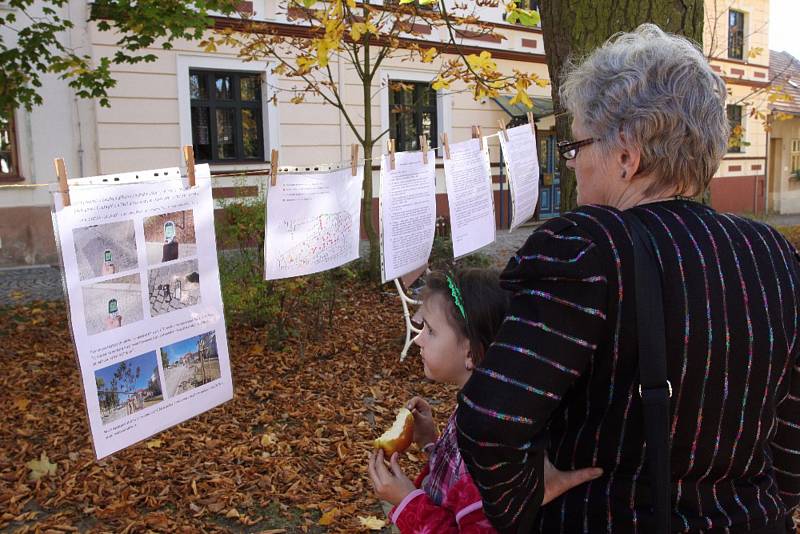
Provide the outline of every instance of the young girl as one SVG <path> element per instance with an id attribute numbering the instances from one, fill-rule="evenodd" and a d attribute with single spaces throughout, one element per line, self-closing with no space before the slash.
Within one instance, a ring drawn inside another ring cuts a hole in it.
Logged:
<path id="1" fill-rule="evenodd" d="M 496 532 L 483 514 L 481 497 L 463 463 L 456 441 L 455 412 L 450 417 L 442 434 L 438 439 L 429 404 L 420 397 L 415 397 L 406 404 L 414 416 L 414 443 L 430 455 L 428 463 L 414 484 L 403 474 L 395 453 L 390 460 L 390 469 L 386 467 L 382 449 L 370 455 L 368 470 L 377 496 L 395 505 L 388 516 L 403 534 L 464 532 L 477 533 Z M 498 274 L 488 270 L 471 269 L 449 274 L 434 272 L 427 276 L 420 313 L 424 328 L 414 340 L 419 347 L 426 377 L 437 382 L 452 384 L 463 387 L 482 358 L 502 323 L 509 303 L 509 295 L 500 287 Z"/>

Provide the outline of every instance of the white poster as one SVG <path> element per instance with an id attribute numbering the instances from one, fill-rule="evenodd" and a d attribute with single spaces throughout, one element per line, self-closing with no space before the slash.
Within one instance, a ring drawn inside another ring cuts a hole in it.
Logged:
<path id="1" fill-rule="evenodd" d="M 306 275 L 338 267 L 359 257 L 361 198 L 361 187 L 363 180 L 363 169 L 359 168 L 355 177 L 349 168 L 325 173 L 295 174 L 282 174 L 277 177 L 277 185 L 269 188 L 267 193 L 265 251 L 265 279 L 276 279 Z"/>
<path id="2" fill-rule="evenodd" d="M 233 392 L 217 260 L 209 165 L 196 166 L 196 186 L 190 189 L 176 168 L 70 180 L 70 205 L 64 208 L 62 194 L 54 193 L 54 226 L 60 249 L 73 337 L 77 353 L 95 451 L 99 459 L 232 399 Z"/>
<path id="3" fill-rule="evenodd" d="M 481 149 L 481 139 L 472 139 L 449 145 L 450 158 L 444 157 L 444 167 L 449 206 L 453 250 L 455 258 L 463 256 L 491 243 L 495 240 L 495 218 L 489 153 L 487 148 Z"/>
<path id="4" fill-rule="evenodd" d="M 509 140 L 505 139 L 502 131 L 498 133 L 508 176 L 512 208 L 512 219 L 509 231 L 513 230 L 533 216 L 538 199 L 539 191 L 539 167 L 536 141 L 531 124 L 524 124 L 507 130 Z"/>
<path id="5" fill-rule="evenodd" d="M 395 169 L 390 170 L 389 155 L 383 155 L 381 162 L 380 179 L 380 214 L 382 274 L 383 282 L 397 278 L 422 267 L 427 263 L 432 249 L 436 220 L 435 153 L 432 149 L 427 155 L 428 163 L 424 163 L 422 152 L 401 152 L 395 154 Z"/>

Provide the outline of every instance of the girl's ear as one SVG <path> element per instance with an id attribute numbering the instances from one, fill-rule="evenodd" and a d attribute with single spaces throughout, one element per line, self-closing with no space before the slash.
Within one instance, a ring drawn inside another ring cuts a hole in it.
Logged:
<path id="1" fill-rule="evenodd" d="M 475 361 L 472 357 L 472 348 L 468 338 L 464 337 L 458 343 L 458 349 L 461 354 L 461 357 L 464 358 L 464 368 L 469 371 L 475 370 Z"/>
<path id="2" fill-rule="evenodd" d="M 468 340 L 464 340 L 466 348 L 464 352 L 464 362 L 466 370 L 471 371 L 475 368 L 475 360 L 473 357 L 473 353 L 470 349 L 470 345 Z"/>

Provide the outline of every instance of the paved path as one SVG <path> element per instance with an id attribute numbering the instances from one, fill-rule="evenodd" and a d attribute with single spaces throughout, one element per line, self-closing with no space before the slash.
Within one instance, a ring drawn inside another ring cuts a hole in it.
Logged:
<path id="1" fill-rule="evenodd" d="M 10 306 L 38 300 L 61 300 L 63 296 L 61 273 L 59 269 L 48 266 L 14 269 L 6 269 L 0 270 L 0 307 Z"/>

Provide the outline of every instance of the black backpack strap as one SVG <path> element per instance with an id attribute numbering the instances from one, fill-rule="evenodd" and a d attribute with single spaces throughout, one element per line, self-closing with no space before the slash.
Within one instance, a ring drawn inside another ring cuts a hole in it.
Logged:
<path id="1" fill-rule="evenodd" d="M 628 209 L 624 215 L 633 243 L 635 266 L 636 312 L 640 383 L 639 392 L 642 398 L 647 461 L 654 515 L 654 534 L 664 534 L 671 531 L 672 508 L 669 429 L 671 419 L 670 402 L 672 387 L 667 378 L 666 351 L 663 300 L 660 271 L 656 254 L 647 229 L 637 215 Z"/>

